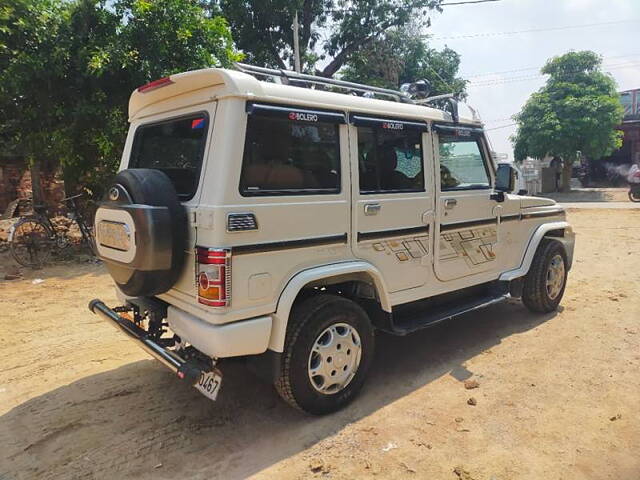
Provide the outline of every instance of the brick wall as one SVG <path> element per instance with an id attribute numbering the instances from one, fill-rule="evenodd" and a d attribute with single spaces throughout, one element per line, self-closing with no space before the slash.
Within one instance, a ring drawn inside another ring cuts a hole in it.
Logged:
<path id="1" fill-rule="evenodd" d="M 0 162 L 0 214 L 3 213 L 9 203 L 17 198 L 24 199 L 32 197 L 32 189 L 31 174 L 24 161 L 20 159 L 2 159 Z M 51 206 L 56 206 L 61 199 L 65 196 L 64 187 L 64 183 L 57 173 L 44 171 L 41 174 L 41 182 L 43 190 L 43 197 L 46 203 Z"/>

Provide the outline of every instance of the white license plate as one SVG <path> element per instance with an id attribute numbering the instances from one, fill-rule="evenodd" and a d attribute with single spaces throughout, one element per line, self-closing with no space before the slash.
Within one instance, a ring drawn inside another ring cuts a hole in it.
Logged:
<path id="1" fill-rule="evenodd" d="M 221 386 L 222 376 L 220 372 L 216 370 L 208 372 L 202 372 L 198 381 L 194 386 L 205 396 L 210 399 L 215 401 Z"/>
<path id="2" fill-rule="evenodd" d="M 124 223 L 101 220 L 97 226 L 97 238 L 100 245 L 122 251 L 128 251 L 131 246 L 131 233 L 129 227 Z"/>

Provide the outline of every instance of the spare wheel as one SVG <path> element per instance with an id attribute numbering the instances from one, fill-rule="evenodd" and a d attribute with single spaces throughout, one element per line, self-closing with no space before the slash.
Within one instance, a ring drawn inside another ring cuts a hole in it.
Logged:
<path id="1" fill-rule="evenodd" d="M 185 258 L 184 252 L 187 245 L 187 215 L 168 176 L 159 170 L 149 169 L 129 169 L 119 172 L 112 182 L 103 201 L 96 212 L 95 221 L 96 244 L 99 257 L 105 262 L 107 269 L 121 291 L 129 296 L 149 296 L 166 292 L 175 284 L 181 272 Z"/>

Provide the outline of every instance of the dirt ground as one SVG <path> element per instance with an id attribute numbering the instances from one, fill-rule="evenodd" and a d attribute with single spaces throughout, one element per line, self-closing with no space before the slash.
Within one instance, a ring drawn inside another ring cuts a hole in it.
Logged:
<path id="1" fill-rule="evenodd" d="M 113 305 L 116 297 L 103 267 L 85 263 L 59 265 L 26 274 L 23 280 L 0 281 L 0 316 L 3 351 L 0 378 L 0 479 L 80 478 L 233 479 L 254 476 L 262 479 L 351 478 L 487 479 L 601 479 L 634 480 L 640 476 L 640 210 L 574 210 L 569 215 L 578 234 L 575 262 L 560 312 L 544 316 L 531 314 L 514 300 L 406 337 L 378 336 L 375 363 L 362 395 L 346 410 L 321 418 L 301 414 L 282 403 L 270 385 L 258 382 L 239 361 L 225 364 L 223 388 L 215 404 L 185 385 L 116 330 L 88 312 L 86 303 L 96 296 Z M 468 391 L 463 384 L 466 379 L 476 379 L 480 387 Z M 6 255 L 0 258 L 4 269 L 10 263 Z"/>

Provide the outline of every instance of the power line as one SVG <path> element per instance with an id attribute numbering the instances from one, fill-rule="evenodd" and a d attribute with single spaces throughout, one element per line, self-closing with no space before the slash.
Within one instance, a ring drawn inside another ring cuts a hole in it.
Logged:
<path id="1" fill-rule="evenodd" d="M 470 82 L 469 88 L 478 88 L 487 87 L 517 82 L 534 80 L 544 78 L 547 74 L 538 74 L 534 75 L 528 75 L 502 79 L 497 79 L 493 81 L 474 82 Z M 621 64 L 607 67 L 602 67 L 606 70 L 613 70 L 623 68 L 635 68 L 640 67 L 640 63 L 636 62 L 636 63 Z M 569 73 L 581 73 L 578 71 L 574 72 L 566 72 Z"/>
<path id="2" fill-rule="evenodd" d="M 483 120 L 483 123 L 487 124 L 490 123 L 498 123 L 512 120 L 511 116 L 506 118 L 496 119 L 487 120 Z"/>
<path id="3" fill-rule="evenodd" d="M 514 35 L 524 33 L 529 33 L 555 31 L 571 29 L 587 28 L 590 27 L 608 25 L 615 25 L 627 23 L 635 23 L 640 22 L 640 19 L 632 19 L 628 20 L 624 20 L 575 25 L 571 25 L 555 27 L 538 28 L 514 31 L 492 32 L 487 32 L 461 35 L 451 36 L 424 35 L 423 37 L 441 40 L 463 39 L 483 37 L 488 37 Z"/>
<path id="4" fill-rule="evenodd" d="M 484 129 L 484 131 L 489 131 L 501 129 L 506 128 L 517 125 L 517 123 L 512 123 L 510 124 L 497 127 L 493 127 L 488 129 Z"/>
<path id="5" fill-rule="evenodd" d="M 527 75 L 523 75 L 508 77 L 476 81 L 470 81 L 470 85 L 488 85 L 500 83 L 509 83 L 513 81 L 526 80 L 532 78 L 543 78 L 548 74 L 529 74 Z M 605 71 L 608 70 L 620 68 L 634 67 L 640 64 L 639 62 L 629 62 L 625 63 L 608 65 L 603 65 L 602 67 Z M 581 73 L 583 70 L 573 70 L 575 71 L 563 72 L 567 74 L 574 74 Z"/>
<path id="6" fill-rule="evenodd" d="M 439 6 L 443 6 L 462 5 L 469 4 L 473 4 L 482 3 L 493 2 L 502 1 L 500 0 L 474 0 L 472 1 L 462 1 L 458 2 L 444 3 Z"/>
<path id="7" fill-rule="evenodd" d="M 491 72 L 476 74 L 466 75 L 468 74 L 461 74 L 460 76 L 464 78 L 475 78 L 496 75 L 504 74 L 509 73 L 516 73 L 525 71 L 536 70 L 540 70 L 543 66 L 537 66 L 535 67 L 527 67 L 511 70 Z M 612 59 L 621 58 L 636 57 L 640 56 L 640 53 L 633 54 L 612 56 L 603 56 L 602 59 Z"/>

